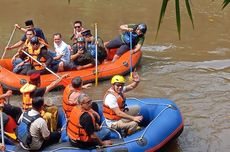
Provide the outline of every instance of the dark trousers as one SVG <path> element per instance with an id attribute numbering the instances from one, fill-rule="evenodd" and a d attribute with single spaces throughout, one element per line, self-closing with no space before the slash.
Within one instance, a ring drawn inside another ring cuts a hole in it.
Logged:
<path id="1" fill-rule="evenodd" d="M 10 104 L 4 104 L 3 111 L 5 114 L 10 115 L 17 123 L 18 121 L 18 120 L 20 117 L 22 113 L 22 109 L 19 107 L 13 106 Z"/>
<path id="2" fill-rule="evenodd" d="M 110 41 L 106 46 L 107 49 L 119 48 L 118 49 L 116 53 L 116 55 L 120 56 L 130 49 L 130 48 L 129 44 L 124 43 L 121 39 L 121 36 L 119 36 L 113 40 Z"/>
<path id="3" fill-rule="evenodd" d="M 86 142 L 78 141 L 74 141 L 70 139 L 70 144 L 74 147 L 83 148 L 81 149 L 86 149 L 90 150 L 95 148 L 98 144 L 95 142 Z"/>
<path id="4" fill-rule="evenodd" d="M 44 141 L 41 148 L 42 149 L 53 144 L 58 143 L 61 136 L 61 133 L 57 131 L 52 132 L 50 134 L 50 138 L 49 139 Z"/>

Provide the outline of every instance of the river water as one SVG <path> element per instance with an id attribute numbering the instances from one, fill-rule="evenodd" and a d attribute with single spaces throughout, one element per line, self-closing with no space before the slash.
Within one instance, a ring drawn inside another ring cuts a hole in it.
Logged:
<path id="1" fill-rule="evenodd" d="M 63 38 L 66 42 L 71 43 L 69 39 L 72 33 L 72 23 L 76 20 L 82 20 L 85 27 L 94 31 L 93 23 L 98 23 L 98 30 L 99 34 L 105 41 L 116 37 L 119 33 L 119 25 L 127 23 L 136 23 L 145 22 L 148 26 L 145 43 L 142 49 L 143 53 L 141 64 L 137 70 L 141 77 L 141 82 L 137 88 L 126 95 L 130 97 L 153 97 L 168 98 L 174 101 L 180 108 L 184 118 L 185 126 L 184 130 L 179 138 L 167 147 L 167 152 L 222 152 L 229 151 L 230 147 L 229 138 L 230 140 L 230 114 L 229 110 L 230 88 L 230 58 L 230 27 L 230 10 L 229 6 L 223 11 L 221 11 L 221 1 L 202 0 L 192 0 L 192 8 L 195 26 L 193 30 L 185 8 L 185 4 L 181 1 L 182 36 L 182 40 L 178 40 L 176 28 L 174 5 L 174 1 L 169 1 L 169 5 L 157 39 L 155 37 L 161 5 L 161 0 L 127 0 L 123 1 L 119 0 L 70 0 L 70 4 L 65 0 L 41 0 L 37 1 L 25 0 L 0 0 L 0 49 L 3 50 L 6 45 L 13 30 L 13 25 L 17 23 L 22 26 L 27 19 L 33 19 L 35 25 L 42 28 L 50 44 L 52 44 L 52 34 L 58 32 L 62 33 Z M 101 99 L 106 89 L 110 86 L 109 81 L 99 82 L 99 86 L 86 91 L 94 99 Z M 49 93 L 46 97 L 60 104 L 61 98 L 62 90 Z M 19 31 L 15 31 L 11 44 L 17 42 L 23 34 Z M 19 104 L 22 101 L 20 96 L 16 95 L 11 98 L 11 102 Z M 16 51 L 11 51 L 6 53 L 6 57 L 11 57 Z"/>

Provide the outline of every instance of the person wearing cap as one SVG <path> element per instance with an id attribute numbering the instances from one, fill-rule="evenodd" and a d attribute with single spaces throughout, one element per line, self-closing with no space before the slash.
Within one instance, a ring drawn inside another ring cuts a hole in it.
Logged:
<path id="1" fill-rule="evenodd" d="M 62 39 L 62 35 L 59 33 L 55 33 L 53 36 L 54 46 L 56 55 L 57 56 L 53 57 L 53 60 L 57 61 L 57 71 L 60 72 L 65 71 L 70 69 L 70 52 L 71 46 L 70 46 L 63 41 Z"/>
<path id="2" fill-rule="evenodd" d="M 97 58 L 99 62 L 99 64 L 103 62 L 106 59 L 107 55 L 104 44 L 103 40 L 99 37 L 97 37 L 97 43 L 94 36 L 92 35 L 90 30 L 85 30 L 82 32 L 82 36 L 85 38 L 86 44 L 86 49 L 91 55 L 95 60 L 96 56 L 96 45 L 97 47 Z"/>
<path id="3" fill-rule="evenodd" d="M 43 32 L 41 28 L 35 27 L 33 21 L 32 20 L 28 20 L 24 22 L 26 23 L 25 24 L 26 28 L 23 28 L 21 27 L 17 24 L 15 24 L 15 27 L 24 32 L 26 32 L 26 30 L 31 29 L 33 29 L 35 32 L 35 36 L 39 37 L 46 41 L 47 43 L 47 41 Z M 25 35 L 20 39 L 23 41 L 27 40 L 26 39 Z"/>
<path id="4" fill-rule="evenodd" d="M 46 44 L 48 44 L 43 32 L 40 28 L 36 27 L 35 28 L 32 20 L 28 20 L 24 22 L 26 23 L 25 24 L 26 28 L 23 28 L 21 27 L 17 24 L 15 24 L 15 27 L 20 30 L 24 32 L 25 33 L 22 37 L 21 40 L 10 46 L 8 46 L 4 49 L 9 50 L 11 50 L 17 48 L 18 48 L 23 45 L 26 41 L 27 40 L 27 36 L 26 33 L 28 29 L 30 29 L 34 31 L 35 35 L 36 36 L 43 40 Z"/>
<path id="5" fill-rule="evenodd" d="M 129 24 L 121 25 L 120 28 L 122 30 L 122 34 L 120 35 L 116 38 L 115 39 L 105 43 L 105 47 L 107 51 L 107 54 L 109 54 L 109 50 L 114 48 L 118 48 L 112 60 L 112 62 L 116 61 L 120 56 L 129 50 L 130 50 L 130 42 L 132 42 L 132 49 L 131 51 L 133 54 L 140 50 L 144 42 L 145 38 L 145 34 L 147 30 L 147 28 L 146 24 L 142 23 L 140 24 Z M 131 37 L 130 35 L 131 32 Z"/>
<path id="6" fill-rule="evenodd" d="M 43 88 L 40 88 L 41 78 L 41 76 L 39 72 L 37 72 L 32 74 L 31 73 L 29 81 L 20 88 L 20 91 L 23 95 L 23 102 L 26 101 L 23 104 L 23 109 L 26 110 L 30 108 L 31 108 L 31 98 L 39 96 L 43 97 L 43 96 L 55 87 L 56 87 L 59 82 L 61 82 L 61 80 L 67 76 L 67 74 L 63 75 L 59 78 L 51 83 L 47 86 Z M 29 99 L 24 99 L 24 98 L 28 98 Z M 27 94 L 29 95 L 26 95 Z"/>
<path id="7" fill-rule="evenodd" d="M 33 58 L 32 60 L 32 58 L 28 56 L 29 60 L 29 61 L 32 66 L 31 70 L 27 71 L 27 75 L 30 75 L 35 72 L 38 71 L 41 73 L 39 74 L 45 74 L 50 72 L 47 69 L 46 71 L 46 67 L 52 70 L 52 63 L 53 59 L 49 52 L 48 54 L 47 46 L 43 44 L 40 42 L 38 37 L 34 36 L 35 37 L 31 38 L 29 47 L 28 48 L 24 48 L 24 51 L 28 52 Z M 39 63 L 39 62 L 43 64 L 41 66 Z"/>
<path id="8" fill-rule="evenodd" d="M 19 74 L 26 75 L 28 70 L 32 69 L 31 68 L 31 65 L 29 61 L 29 57 L 28 57 L 23 53 L 20 51 L 23 50 L 27 49 L 31 46 L 30 41 L 35 35 L 35 33 L 33 29 L 28 29 L 26 32 L 26 38 L 27 38 L 24 44 L 19 48 L 17 53 L 13 56 L 12 60 L 13 68 L 13 72 Z M 47 45 L 44 40 L 40 38 L 38 38 L 39 42 L 42 44 L 43 44 L 48 47 L 48 43 Z"/>
<path id="9" fill-rule="evenodd" d="M 20 88 L 20 91 L 23 95 L 23 102 L 25 101 L 27 102 L 23 104 L 23 109 L 27 110 L 25 109 L 31 108 L 31 98 L 39 96 L 42 97 L 51 90 L 58 85 L 58 83 L 62 81 L 62 79 L 67 77 L 67 74 L 63 75 L 59 78 L 54 81 L 47 86 L 43 88 L 40 88 L 41 78 L 40 79 L 40 74 L 41 73 L 37 72 L 30 75 L 30 80 Z M 28 98 L 29 99 L 24 99 L 24 98 Z M 29 95 L 26 95 L 27 94 Z M 28 102 L 30 103 L 27 103 Z"/>
<path id="10" fill-rule="evenodd" d="M 80 148 L 89 149 L 94 148 L 98 145 L 103 146 L 112 145 L 112 141 L 110 140 L 106 140 L 106 138 L 108 138 L 110 134 L 110 130 L 104 127 L 100 127 L 97 121 L 98 120 L 100 120 L 100 115 L 92 109 L 92 100 L 87 94 L 83 93 L 81 95 L 80 93 L 78 100 L 79 104 L 75 106 L 71 112 L 67 125 L 67 135 L 69 136 L 71 145 Z"/>
<path id="11" fill-rule="evenodd" d="M 44 88 L 40 88 L 40 82 L 41 84 L 40 75 L 39 71 L 34 73 L 30 75 L 30 80 L 20 88 L 20 92 L 22 93 L 23 99 L 22 98 L 23 104 L 23 110 L 25 111 L 31 108 L 32 106 L 32 98 L 37 97 L 44 97 L 44 95 L 54 88 L 62 79 L 67 77 L 67 74 L 63 75 L 58 79 L 54 81 L 49 85 Z M 50 106 L 46 109 L 47 115 L 44 111 L 44 118 L 49 122 L 51 122 L 50 126 L 51 130 L 56 130 L 56 126 L 57 122 L 56 117 L 58 108 L 52 105 L 47 105 Z M 51 111 L 52 113 L 52 115 L 48 113 Z M 51 119 L 51 121 L 47 120 L 50 119 Z M 55 116 L 52 116 L 53 115 Z M 54 125 L 51 125 L 52 124 Z"/>
<path id="12" fill-rule="evenodd" d="M 125 79 L 123 76 L 119 75 L 115 75 L 111 80 L 112 87 L 108 89 L 104 97 L 103 104 L 103 115 L 104 115 L 107 126 L 122 132 L 124 132 L 128 134 L 132 134 L 134 132 L 139 129 L 138 123 L 143 119 L 143 116 L 138 116 L 140 109 L 140 107 L 136 105 L 127 107 L 126 108 L 124 92 L 125 93 L 132 90 L 138 86 L 140 79 L 138 74 L 136 73 L 138 72 L 133 72 L 132 77 L 133 75 L 132 82 L 133 81 L 130 85 L 125 85 Z"/>
<path id="13" fill-rule="evenodd" d="M 73 34 L 70 39 L 73 40 L 74 44 L 75 42 L 76 44 L 77 38 L 82 36 L 81 33 L 83 30 L 84 32 L 83 24 L 82 26 L 82 21 L 78 21 L 80 20 L 76 21 L 75 21 L 73 25 L 74 29 L 73 30 Z"/>
<path id="14" fill-rule="evenodd" d="M 85 45 L 85 39 L 83 37 L 79 37 L 78 39 L 77 37 L 77 41 L 74 45 L 73 43 L 71 55 L 72 66 L 72 69 L 81 70 L 86 68 L 93 67 L 95 64 L 94 58 L 91 56 L 89 52 L 87 52 Z"/>

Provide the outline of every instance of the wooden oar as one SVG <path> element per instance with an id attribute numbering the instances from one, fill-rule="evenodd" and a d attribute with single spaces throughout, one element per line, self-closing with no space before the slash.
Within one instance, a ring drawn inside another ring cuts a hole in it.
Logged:
<path id="1" fill-rule="evenodd" d="M 16 29 L 16 26 L 15 26 L 9 40 L 6 47 L 8 47 L 11 41 Z M 6 50 L 5 48 L 1 58 L 2 60 L 4 58 L 6 51 Z"/>
<path id="2" fill-rule="evenodd" d="M 5 147 L 4 136 L 4 132 L 3 119 L 3 108 L 1 105 L 0 109 L 0 113 L 1 125 L 1 131 L 2 145 L 1 146 Z"/>
<path id="3" fill-rule="evenodd" d="M 8 97 L 7 102 L 9 105 L 10 103 L 10 97 Z"/>
<path id="4" fill-rule="evenodd" d="M 95 56 L 96 63 L 95 68 L 96 75 L 95 73 L 95 86 L 99 85 L 98 84 L 98 51 L 97 47 L 98 43 L 97 45 L 98 41 L 97 43 L 98 39 L 97 36 L 98 38 L 97 33 L 97 23 L 95 23 L 95 46 L 96 44 L 95 48 L 96 56 L 95 54 L 96 58 Z"/>
<path id="5" fill-rule="evenodd" d="M 130 30 L 130 75 L 129 80 L 132 81 L 132 33 Z"/>
<path id="6" fill-rule="evenodd" d="M 61 77 L 47 67 L 42 64 L 42 63 L 37 60 L 32 56 L 30 54 L 23 50 L 21 50 L 21 51 L 32 59 L 40 65 L 42 66 L 48 71 L 54 75 L 59 79 L 61 78 Z M 61 81 L 65 83 L 62 85 L 66 86 L 69 84 L 65 81 L 63 80 Z"/>

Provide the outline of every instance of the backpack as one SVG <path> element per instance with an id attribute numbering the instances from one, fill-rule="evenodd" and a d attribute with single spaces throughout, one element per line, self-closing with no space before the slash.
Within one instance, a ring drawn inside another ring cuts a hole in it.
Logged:
<path id="1" fill-rule="evenodd" d="M 24 146 L 28 148 L 30 148 L 30 145 L 32 141 L 32 137 L 30 133 L 30 127 L 33 122 L 40 117 L 41 117 L 40 114 L 34 116 L 30 116 L 28 115 L 28 111 L 24 113 L 22 119 L 21 123 L 19 125 L 16 129 L 16 134 L 18 139 L 23 145 Z"/>

